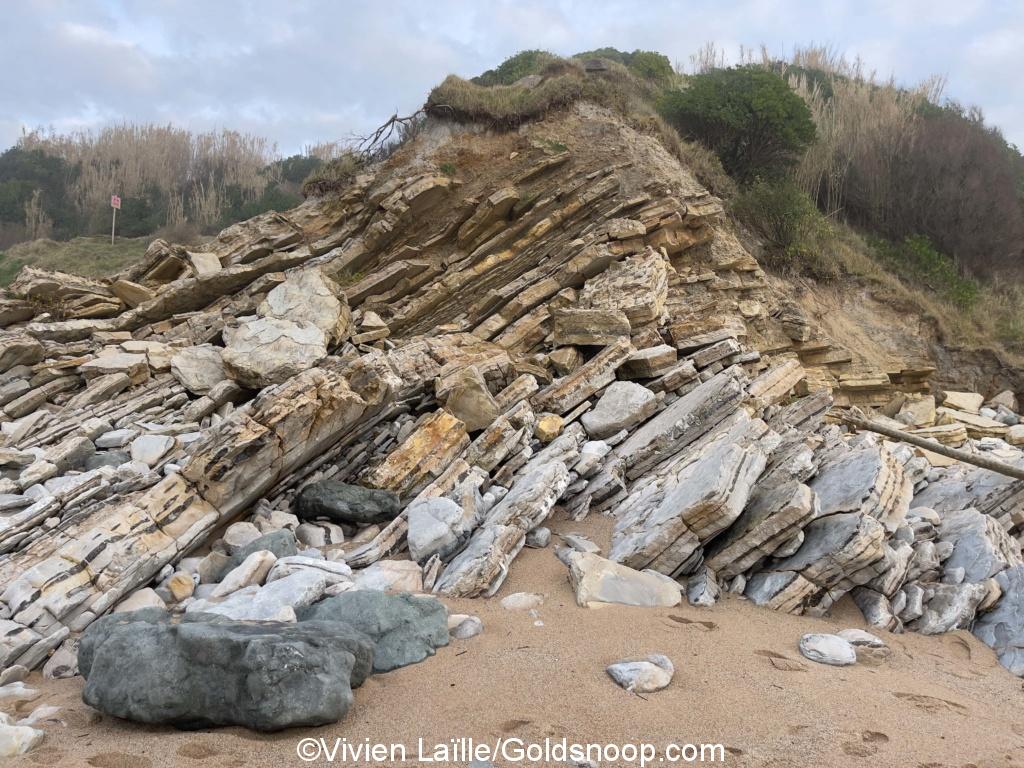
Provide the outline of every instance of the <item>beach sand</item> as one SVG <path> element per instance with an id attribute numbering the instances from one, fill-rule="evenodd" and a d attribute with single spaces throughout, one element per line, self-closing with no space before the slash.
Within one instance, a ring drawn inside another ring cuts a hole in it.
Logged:
<path id="1" fill-rule="evenodd" d="M 417 760 L 418 739 L 431 746 L 464 737 L 492 743 L 501 737 L 544 743 L 545 738 L 601 744 L 721 743 L 727 766 L 881 766 L 1006 768 L 1024 766 L 1024 686 L 997 663 L 993 652 L 964 630 L 937 637 L 881 634 L 893 652 L 885 662 L 836 668 L 803 660 L 796 646 L 802 634 L 867 626 L 849 598 L 823 619 L 778 614 L 731 595 L 711 608 L 646 609 L 617 606 L 589 610 L 577 607 L 563 567 L 552 548 L 522 551 L 497 597 L 487 600 L 445 600 L 452 612 L 479 614 L 486 628 L 479 637 L 453 642 L 422 663 L 370 678 L 355 694 L 355 704 L 342 723 L 261 735 L 237 727 L 195 732 L 137 725 L 98 714 L 81 702 L 82 678 L 45 682 L 37 672 L 30 680 L 44 695 L 19 707 L 20 715 L 41 704 L 59 705 L 65 725 L 47 723 L 45 743 L 9 765 L 114 768 L 328 765 L 325 760 L 305 764 L 295 753 L 300 739 L 323 737 L 329 747 L 336 740 L 406 745 L 408 762 L 334 761 L 339 765 L 466 765 L 466 761 L 422 763 Z M 671 657 L 677 673 L 667 689 L 638 697 L 616 686 L 604 671 L 611 662 L 655 652 Z M 552 522 L 554 532 L 578 531 L 606 547 L 611 528 L 608 518 L 596 517 L 580 523 Z M 546 594 L 537 616 L 502 610 L 498 599 L 519 590 Z M 638 764 L 605 759 L 600 766 Z M 498 758 L 496 766 L 517 764 Z"/>

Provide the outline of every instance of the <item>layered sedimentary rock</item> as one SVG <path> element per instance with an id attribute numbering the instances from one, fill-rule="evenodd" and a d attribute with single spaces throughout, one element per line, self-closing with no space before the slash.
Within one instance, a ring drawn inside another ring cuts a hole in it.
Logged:
<path id="1" fill-rule="evenodd" d="M 877 406 L 900 426 L 1012 462 L 1024 462 L 1003 420 L 1015 416 L 948 393 L 937 410 L 917 367 L 889 373 L 862 370 L 820 336 L 812 321 L 776 291 L 722 219 L 724 210 L 654 138 L 637 133 L 603 110 L 581 105 L 545 120 L 544 132 L 603 137 L 584 151 L 547 152 L 529 124 L 513 136 L 437 126 L 329 196 L 232 226 L 197 250 L 155 241 L 140 264 L 108 281 L 26 269 L 0 303 L 0 486 L 0 665 L 41 666 L 56 648 L 65 656 L 98 617 L 144 603 L 174 615 L 295 620 L 339 604 L 381 601 L 349 594 L 421 591 L 461 597 L 497 594 L 525 541 L 555 513 L 580 519 L 597 510 L 617 519 L 608 560 L 591 553 L 571 557 L 581 601 L 674 605 L 686 576 L 694 602 L 708 603 L 725 587 L 775 609 L 822 612 L 847 592 L 878 625 L 932 632 L 975 623 L 1013 669 L 1019 541 L 1024 532 L 1019 484 L 845 430 L 823 419 L 833 401 Z M 452 148 L 488 155 L 487 167 L 454 175 L 433 167 Z M 180 631 L 163 628 L 160 643 L 176 654 Z M 66 301 L 68 313 L 41 311 Z"/>

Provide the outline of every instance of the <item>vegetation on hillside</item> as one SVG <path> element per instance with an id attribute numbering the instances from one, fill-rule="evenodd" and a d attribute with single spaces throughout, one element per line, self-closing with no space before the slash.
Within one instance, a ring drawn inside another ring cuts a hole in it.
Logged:
<path id="1" fill-rule="evenodd" d="M 772 269 L 824 279 L 865 278 L 938 316 L 944 328 L 961 339 L 996 338 L 1024 352 L 1024 157 L 973 109 L 942 99 L 942 80 L 934 77 L 910 88 L 878 79 L 858 62 L 851 63 L 823 48 L 797 49 L 786 61 L 762 52 L 741 51 L 739 65 L 729 66 L 723 52 L 710 43 L 692 57 L 692 73 L 679 72 L 661 53 L 600 48 L 564 58 L 543 50 L 525 50 L 471 80 L 452 75 L 431 91 L 421 113 L 389 121 L 386 139 L 364 146 L 330 142 L 282 160 L 263 139 L 229 132 L 196 135 L 170 127 L 118 125 L 95 134 L 67 136 L 31 132 L 0 157 L 0 249 L 20 240 L 106 233 L 109 226 L 109 194 L 121 193 L 120 234 L 133 236 L 167 233 L 180 242 L 270 209 L 288 209 L 306 196 L 342 191 L 369 160 L 380 159 L 419 130 L 426 115 L 507 130 L 584 99 L 618 111 L 638 130 L 658 137 L 765 244 L 761 257 Z M 98 237 L 59 249 L 46 240 L 37 248 L 13 248 L 0 258 L 0 278 L 30 261 L 78 271 L 115 269 L 135 246 L 108 256 L 88 255 L 105 241 Z"/>
<path id="2" fill-rule="evenodd" d="M 776 73 L 750 66 L 716 70 L 691 77 L 686 88 L 669 90 L 659 100 L 659 110 L 682 134 L 703 143 L 715 151 L 727 171 L 743 183 L 762 177 L 779 175 L 796 163 L 815 137 L 815 128 L 807 105 Z"/>
<path id="3" fill-rule="evenodd" d="M 726 198 L 731 210 L 764 244 L 762 259 L 773 269 L 831 280 L 847 276 L 869 280 L 901 301 L 916 303 L 954 339 L 978 341 L 997 339 L 1013 349 L 1024 352 L 1024 158 L 976 111 L 942 99 L 942 79 L 932 78 L 910 88 L 877 79 L 858 62 L 851 63 L 823 48 L 798 49 L 787 61 L 756 51 L 740 51 L 740 65 L 730 67 L 723 52 L 710 43 L 692 57 L 693 74 L 673 70 L 659 53 L 602 48 L 564 59 L 542 50 L 523 51 L 471 81 L 451 76 L 429 94 L 427 113 L 507 129 L 583 98 L 619 110 L 634 126 L 657 135 L 714 192 Z M 589 64 L 594 58 L 605 60 L 601 68 Z"/>
<path id="4" fill-rule="evenodd" d="M 152 236 L 168 228 L 184 238 L 215 232 L 228 225 L 270 209 L 285 210 L 299 203 L 301 182 L 324 161 L 320 153 L 329 150 L 328 144 L 305 154 L 279 159 L 272 144 L 262 138 L 230 131 L 196 134 L 175 127 L 123 124 L 94 133 L 58 134 L 38 132 L 25 133 L 15 146 L 0 154 L 0 249 L 21 241 L 45 238 L 64 240 L 76 236 L 110 232 L 110 195 L 119 194 L 123 204 L 118 216 L 118 233 L 126 237 Z"/>

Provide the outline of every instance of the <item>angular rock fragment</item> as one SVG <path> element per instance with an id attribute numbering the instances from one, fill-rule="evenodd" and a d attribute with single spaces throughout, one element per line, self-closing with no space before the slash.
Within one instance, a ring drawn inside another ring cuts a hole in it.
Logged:
<path id="1" fill-rule="evenodd" d="M 621 366 L 634 350 L 628 339 L 622 339 L 608 346 L 572 373 L 558 380 L 536 394 L 532 399 L 535 410 L 548 411 L 561 415 L 568 412 L 602 388 L 615 380 L 615 371 Z"/>
<path id="2" fill-rule="evenodd" d="M 748 580 L 744 594 L 755 603 L 788 612 L 799 613 L 809 609 L 812 613 L 822 613 L 851 588 L 865 583 L 877 575 L 872 566 L 884 559 L 884 528 L 877 520 L 856 511 L 820 517 L 810 522 L 804 530 L 804 542 L 795 554 L 770 564 Z"/>
<path id="3" fill-rule="evenodd" d="M 596 406 L 582 416 L 581 421 L 591 439 L 598 440 L 612 436 L 624 429 L 628 429 L 645 420 L 657 410 L 657 400 L 653 392 L 639 384 L 623 381 L 616 381 L 609 386 L 600 397 Z"/>
<path id="4" fill-rule="evenodd" d="M 630 435 L 614 452 L 624 465 L 627 478 L 633 479 L 658 463 L 681 451 L 698 438 L 710 431 L 738 408 L 742 393 L 742 386 L 737 372 L 729 370 L 716 375 L 673 403 Z"/>
<path id="5" fill-rule="evenodd" d="M 559 345 L 577 345 L 606 346 L 624 338 L 628 339 L 631 333 L 630 323 L 625 313 L 617 309 L 573 309 L 556 310 L 553 314 L 553 334 L 554 342 Z"/>
<path id="6" fill-rule="evenodd" d="M 448 469 L 452 461 L 468 447 L 470 441 L 463 423 L 442 408 L 431 415 L 396 449 L 380 464 L 365 476 L 365 482 L 372 487 L 394 491 L 401 497 L 413 496 Z"/>
<path id="7" fill-rule="evenodd" d="M 679 585 L 657 573 L 638 571 L 592 553 L 572 552 L 569 556 L 569 579 L 575 593 L 577 604 L 583 607 L 593 607 L 609 603 L 653 607 L 657 606 L 670 607 L 677 605 L 681 600 L 681 591 Z"/>
<path id="8" fill-rule="evenodd" d="M 324 275 L 320 270 L 307 268 L 289 272 L 282 283 L 269 292 L 258 308 L 259 314 L 264 317 L 299 323 L 311 324 L 322 330 L 332 344 L 341 344 L 352 334 L 352 316 L 344 293 L 337 283 Z"/>
<path id="9" fill-rule="evenodd" d="M 767 462 L 766 449 L 757 443 L 745 446 L 725 439 L 710 447 L 674 475 L 667 478 L 662 489 L 649 484 L 638 487 L 620 504 L 609 558 L 638 569 L 649 568 L 671 576 L 684 572 L 699 547 L 730 526 L 739 516 L 748 500 L 754 484 Z"/>
<path id="10" fill-rule="evenodd" d="M 257 389 L 282 382 L 316 365 L 327 353 L 327 337 L 321 329 L 309 323 L 271 318 L 242 318 L 238 328 L 224 330 L 226 346 L 222 355 L 225 371 L 244 386 Z"/>
<path id="11" fill-rule="evenodd" d="M 524 545 L 526 533 L 544 522 L 550 514 L 556 500 L 562 495 L 569 483 L 569 472 L 561 461 L 554 460 L 536 465 L 518 478 L 505 497 L 491 509 L 464 549 L 452 559 L 437 581 L 434 591 L 453 597 L 489 596 L 494 594 L 505 580 L 509 565 Z"/>
<path id="12" fill-rule="evenodd" d="M 222 356 L 223 350 L 212 345 L 201 345 L 183 349 L 172 356 L 170 364 L 170 371 L 182 385 L 191 392 L 197 394 L 206 394 L 227 378 Z"/>
<path id="13" fill-rule="evenodd" d="M 809 487 L 795 480 L 791 480 L 774 487 L 756 487 L 746 507 L 734 524 L 705 550 L 705 563 L 725 579 L 731 578 L 751 568 L 759 561 L 776 553 L 790 539 L 802 533 L 802 528 L 819 514 L 817 497 Z"/>
<path id="14" fill-rule="evenodd" d="M 878 519 L 888 531 L 895 531 L 904 520 L 913 492 L 911 485 L 904 475 L 903 467 L 888 450 L 880 446 L 868 445 L 849 452 L 823 465 L 810 485 L 818 496 L 821 516 L 857 511 Z"/>

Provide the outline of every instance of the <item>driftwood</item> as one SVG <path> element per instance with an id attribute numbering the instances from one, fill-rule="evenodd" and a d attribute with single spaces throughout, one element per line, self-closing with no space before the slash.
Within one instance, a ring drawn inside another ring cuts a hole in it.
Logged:
<path id="1" fill-rule="evenodd" d="M 859 413 L 837 412 L 834 416 L 843 422 L 859 429 L 870 431 L 898 441 L 907 443 L 946 457 L 1024 481 L 1024 470 L 1010 464 L 949 447 L 935 441 L 919 437 L 869 420 Z"/>

